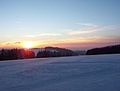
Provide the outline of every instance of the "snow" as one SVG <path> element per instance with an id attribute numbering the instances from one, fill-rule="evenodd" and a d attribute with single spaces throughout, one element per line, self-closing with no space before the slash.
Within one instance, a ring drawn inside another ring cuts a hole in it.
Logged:
<path id="1" fill-rule="evenodd" d="M 55 58 L 44 58 L 38 59 L 40 58 L 32 59 L 17 60 L 11 61 L 1 61 L 0 64 L 0 91 L 120 91 L 120 54 L 112 55 L 102 55 L 82 56 L 67 57 Z"/>

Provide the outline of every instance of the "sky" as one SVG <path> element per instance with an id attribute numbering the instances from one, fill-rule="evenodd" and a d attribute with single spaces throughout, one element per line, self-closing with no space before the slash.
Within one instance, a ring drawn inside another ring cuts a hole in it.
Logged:
<path id="1" fill-rule="evenodd" d="M 74 49 L 82 49 L 91 48 L 109 45 L 118 44 L 120 43 L 120 0 L 0 0 L 0 48 L 21 48 L 23 44 L 24 43 L 29 41 L 32 42 L 32 47 L 36 48 L 48 46 L 53 46 L 69 48 Z"/>

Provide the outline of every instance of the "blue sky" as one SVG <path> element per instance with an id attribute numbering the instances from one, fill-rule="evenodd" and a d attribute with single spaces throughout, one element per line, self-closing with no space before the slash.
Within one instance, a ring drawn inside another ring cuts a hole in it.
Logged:
<path id="1" fill-rule="evenodd" d="M 110 42 L 120 42 L 120 35 L 119 37 L 120 31 L 120 17 L 119 19 L 120 13 L 120 0 L 0 0 L 0 37 L 1 35 L 0 41 L 1 45 L 5 44 L 9 42 L 15 42 L 32 41 L 36 41 L 38 42 L 42 40 L 42 43 L 47 45 L 48 44 L 52 44 L 75 43 L 90 42 L 92 43 L 96 41 L 94 39 L 101 41 L 107 39 L 109 43 Z M 68 40 L 70 41 L 68 42 L 64 42 Z M 53 41 L 54 39 L 55 43 Z"/>

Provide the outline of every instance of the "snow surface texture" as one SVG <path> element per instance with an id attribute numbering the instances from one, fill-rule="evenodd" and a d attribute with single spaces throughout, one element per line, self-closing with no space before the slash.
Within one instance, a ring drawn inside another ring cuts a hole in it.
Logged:
<path id="1" fill-rule="evenodd" d="M 57 58 L 29 59 L 23 60 L 5 61 L 1 61 L 0 64 L 0 91 L 120 91 L 120 55 L 118 54 L 116 55 L 104 55 L 84 56 L 66 57 Z"/>

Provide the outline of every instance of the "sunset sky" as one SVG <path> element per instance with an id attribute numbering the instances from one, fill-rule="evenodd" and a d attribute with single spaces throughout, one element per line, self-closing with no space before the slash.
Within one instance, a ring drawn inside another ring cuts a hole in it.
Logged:
<path id="1" fill-rule="evenodd" d="M 120 43 L 120 0 L 0 0 L 0 48 L 22 48 L 24 43 L 29 41 L 32 43 L 32 47 L 36 47 L 55 46 L 69 48 L 77 48 L 81 49 L 103 46 Z"/>

